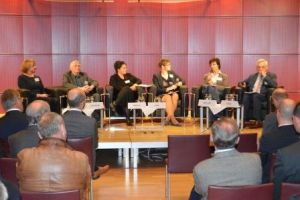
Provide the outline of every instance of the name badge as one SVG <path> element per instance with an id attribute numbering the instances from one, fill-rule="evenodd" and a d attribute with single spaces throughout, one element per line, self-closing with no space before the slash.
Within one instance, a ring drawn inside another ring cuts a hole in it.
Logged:
<path id="1" fill-rule="evenodd" d="M 216 80 L 218 81 L 222 81 L 223 80 L 222 77 L 217 77 Z"/>
<path id="2" fill-rule="evenodd" d="M 39 82 L 41 80 L 37 77 L 35 78 L 34 79 L 35 82 Z"/>
<path id="3" fill-rule="evenodd" d="M 130 80 L 125 80 L 125 84 L 129 84 L 130 82 Z"/>
<path id="4" fill-rule="evenodd" d="M 169 74 L 169 77 L 173 78 L 175 76 L 173 74 Z"/>

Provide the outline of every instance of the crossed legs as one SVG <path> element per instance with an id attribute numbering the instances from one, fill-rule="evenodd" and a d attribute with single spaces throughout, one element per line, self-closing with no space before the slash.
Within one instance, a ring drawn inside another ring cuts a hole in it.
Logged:
<path id="1" fill-rule="evenodd" d="M 175 111 L 177 107 L 178 102 L 178 98 L 179 98 L 177 93 L 173 93 L 171 94 L 167 94 L 163 95 L 162 100 L 162 101 L 166 103 L 166 108 L 167 116 L 166 120 L 168 123 L 170 120 L 173 125 L 178 125 L 179 123 L 176 119 L 174 115 Z"/>

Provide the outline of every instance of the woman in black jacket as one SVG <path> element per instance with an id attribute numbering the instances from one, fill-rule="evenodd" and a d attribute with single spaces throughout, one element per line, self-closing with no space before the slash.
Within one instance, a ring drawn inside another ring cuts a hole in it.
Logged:
<path id="1" fill-rule="evenodd" d="M 171 65 L 170 61 L 166 59 L 162 59 L 159 63 L 160 72 L 156 74 L 153 75 L 153 84 L 156 86 L 157 90 L 157 95 L 161 97 L 162 101 L 166 103 L 166 109 L 167 115 L 166 122 L 171 124 L 175 126 L 180 126 L 179 122 L 176 119 L 174 115 L 175 111 L 177 107 L 178 99 L 179 99 L 178 92 L 179 87 L 183 85 L 184 83 L 183 81 L 175 72 L 171 71 Z"/>

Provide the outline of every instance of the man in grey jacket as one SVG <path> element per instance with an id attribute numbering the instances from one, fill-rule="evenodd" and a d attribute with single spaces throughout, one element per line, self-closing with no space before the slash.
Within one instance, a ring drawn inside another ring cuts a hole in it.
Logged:
<path id="1" fill-rule="evenodd" d="M 212 185 L 227 186 L 252 185 L 260 184 L 262 173 L 260 157 L 258 155 L 253 153 L 241 153 L 236 150 L 235 147 L 239 140 L 239 130 L 235 120 L 228 118 L 222 118 L 214 123 L 212 126 L 212 137 L 215 147 L 215 152 L 213 157 L 200 162 L 195 166 L 193 172 L 195 185 L 190 197 L 190 200 L 201 199 L 207 199 L 207 194 L 208 186 Z"/>

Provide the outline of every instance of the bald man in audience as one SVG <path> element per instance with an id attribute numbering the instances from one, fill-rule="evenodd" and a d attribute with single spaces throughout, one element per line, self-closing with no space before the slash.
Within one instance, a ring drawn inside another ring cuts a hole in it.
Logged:
<path id="1" fill-rule="evenodd" d="M 20 191 L 39 192 L 55 192 L 69 190 L 80 190 L 81 200 L 87 200 L 89 195 L 91 176 L 91 170 L 88 158 L 84 153 L 74 150 L 66 143 L 67 135 L 63 119 L 61 116 L 56 113 L 50 112 L 46 112 L 41 118 L 38 124 L 38 129 L 39 133 L 43 139 L 40 142 L 37 147 L 23 149 L 17 156 L 16 173 L 19 183 Z"/>
<path id="2" fill-rule="evenodd" d="M 194 174 L 194 188 L 191 193 L 190 200 L 198 200 L 200 199 L 207 200 L 207 194 L 208 186 L 212 185 L 225 186 L 255 185 L 261 183 L 261 162 L 258 155 L 254 153 L 241 153 L 236 150 L 235 147 L 239 140 L 239 129 L 235 120 L 228 118 L 222 118 L 214 122 L 211 129 L 212 131 L 212 139 L 216 149 L 213 157 L 200 162 L 194 167 L 193 176 Z"/>
<path id="3" fill-rule="evenodd" d="M 270 113 L 267 115 L 266 116 L 263 122 L 263 126 L 262 133 L 263 134 L 270 132 L 272 129 L 277 128 L 278 124 L 276 116 L 276 110 L 278 109 L 280 102 L 284 99 L 288 98 L 288 94 L 286 90 L 282 88 L 278 88 L 274 90 L 271 97 L 275 108 L 276 109 L 275 111 Z"/>
<path id="4" fill-rule="evenodd" d="M 70 64 L 70 71 L 69 71 L 63 75 L 63 83 L 64 87 L 68 89 L 79 88 L 84 91 L 87 96 L 92 96 L 96 102 L 100 101 L 100 97 L 98 89 L 98 82 L 89 77 L 86 73 L 82 72 L 80 67 L 81 65 L 79 61 L 80 60 L 73 60 Z"/>
<path id="5" fill-rule="evenodd" d="M 263 178 L 261 182 L 266 183 L 270 181 L 270 166 L 273 153 L 276 153 L 278 149 L 285 147 L 298 141 L 299 137 L 294 127 L 292 118 L 293 116 L 293 111 L 295 107 L 295 102 L 291 99 L 284 99 L 280 103 L 276 113 L 278 123 L 278 127 L 274 129 L 270 132 L 263 135 L 260 140 L 260 145 L 259 149 L 261 157 L 263 170 Z"/>
<path id="6" fill-rule="evenodd" d="M 18 132 L 15 134 L 11 135 L 8 139 L 9 144 L 10 148 L 10 154 L 12 157 L 16 157 L 19 152 L 25 148 L 28 148 L 37 146 L 41 138 L 39 137 L 38 132 L 38 123 L 42 115 L 47 112 L 50 112 L 50 108 L 49 104 L 45 101 L 41 100 L 35 100 L 27 106 L 26 111 L 26 115 L 29 122 L 29 124 L 27 128 Z"/>
<path id="7" fill-rule="evenodd" d="M 70 109 L 66 112 L 65 112 L 63 116 L 66 128 L 68 134 L 68 138 L 77 138 L 92 137 L 93 141 L 93 148 L 95 149 L 94 154 L 94 158 L 93 169 L 95 169 L 93 176 L 94 179 L 98 178 L 101 175 L 107 172 L 109 168 L 108 164 L 103 167 L 95 167 L 96 157 L 96 151 L 98 147 L 98 132 L 97 123 L 95 119 L 87 116 L 82 112 L 86 102 L 86 96 L 84 91 L 79 88 L 74 88 L 69 91 L 67 95 L 67 99 Z"/>
<path id="8" fill-rule="evenodd" d="M 280 198 L 280 189 L 281 183 L 285 182 L 288 183 L 295 183 L 299 184 L 300 182 L 300 164 L 299 166 L 300 160 L 300 141 L 297 142 L 292 144 L 284 148 L 278 150 L 277 154 L 276 155 L 276 160 L 274 170 L 274 178 L 273 180 L 275 188 L 274 193 L 274 198 L 275 200 L 279 200 Z M 300 134 L 300 102 L 298 102 L 295 107 L 293 114 L 293 123 L 297 133 Z"/>
<path id="9" fill-rule="evenodd" d="M 2 139 L 7 140 L 9 136 L 17 132 L 26 128 L 27 128 L 28 124 L 28 119 L 27 121 L 26 116 L 23 112 L 23 99 L 20 95 L 19 91 L 14 89 L 8 89 L 3 92 L 3 93 L 1 97 L 1 104 L 6 113 L 5 114 L 4 116 L 0 118 L 0 139 Z"/>

